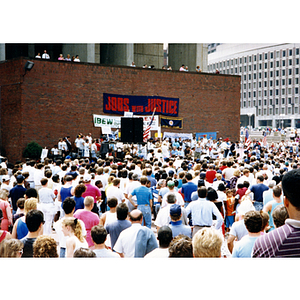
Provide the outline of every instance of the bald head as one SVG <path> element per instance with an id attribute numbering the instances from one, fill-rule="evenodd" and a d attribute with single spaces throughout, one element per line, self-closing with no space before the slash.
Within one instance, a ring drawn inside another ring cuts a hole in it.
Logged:
<path id="1" fill-rule="evenodd" d="M 142 219 L 143 215 L 141 211 L 137 209 L 133 209 L 135 210 L 132 210 L 129 214 L 130 221 L 133 223 L 142 223 Z"/>

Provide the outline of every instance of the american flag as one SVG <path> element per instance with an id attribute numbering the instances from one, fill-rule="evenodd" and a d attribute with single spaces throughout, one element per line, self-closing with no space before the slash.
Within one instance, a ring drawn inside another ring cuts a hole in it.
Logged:
<path id="1" fill-rule="evenodd" d="M 245 142 L 246 150 L 249 150 L 250 146 L 252 142 L 252 141 L 249 135 L 248 129 L 246 129 L 245 138 Z"/>
<path id="2" fill-rule="evenodd" d="M 143 141 L 146 142 L 147 142 L 148 138 L 149 140 L 151 126 L 153 122 L 156 109 L 156 107 L 153 112 L 151 120 L 147 127 L 144 131 L 143 136 Z"/>

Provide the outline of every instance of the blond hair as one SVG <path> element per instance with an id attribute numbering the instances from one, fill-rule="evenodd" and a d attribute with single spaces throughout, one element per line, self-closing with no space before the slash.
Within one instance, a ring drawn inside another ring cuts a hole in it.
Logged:
<path id="1" fill-rule="evenodd" d="M 0 192 L 0 199 L 5 200 L 8 198 L 9 192 L 5 189 L 1 189 Z"/>
<path id="2" fill-rule="evenodd" d="M 84 242 L 84 237 L 82 233 L 82 227 L 80 223 L 77 218 L 72 217 L 68 217 L 63 220 L 62 223 L 65 226 L 70 226 L 70 227 L 73 231 L 75 236 L 82 242 Z"/>
<path id="3" fill-rule="evenodd" d="M 38 199 L 33 197 L 30 198 L 25 200 L 24 206 L 25 214 L 26 214 L 30 211 L 34 209 L 38 209 L 37 208 Z"/>
<path id="4" fill-rule="evenodd" d="M 18 253 L 22 250 L 24 246 L 22 242 L 20 240 L 16 239 L 4 239 L 0 244 L 0 257 L 10 258 L 11 257 L 17 257 Z"/>
<path id="5" fill-rule="evenodd" d="M 220 257 L 221 255 L 221 249 L 223 241 L 223 237 L 221 233 L 215 229 L 213 228 L 202 228 L 195 234 L 192 240 L 193 249 L 193 253 L 194 257 Z"/>

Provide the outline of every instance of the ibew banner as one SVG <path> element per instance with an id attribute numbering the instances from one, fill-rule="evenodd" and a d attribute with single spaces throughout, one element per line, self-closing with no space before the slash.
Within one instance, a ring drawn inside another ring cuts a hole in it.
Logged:
<path id="1" fill-rule="evenodd" d="M 155 115 L 178 116 L 179 110 L 179 98 L 173 98 L 157 96 L 145 96 L 127 95 L 123 95 L 103 93 L 103 113 L 118 114 L 123 115 L 125 111 L 129 111 L 134 113 L 136 115 L 151 115 L 156 107 Z"/>
<path id="2" fill-rule="evenodd" d="M 211 138 L 215 140 L 217 139 L 217 133 L 215 132 L 200 132 L 202 133 L 198 133 L 194 134 L 196 135 L 196 140 L 203 138 L 211 139 L 209 138 L 213 137 Z"/>
<path id="3" fill-rule="evenodd" d="M 93 118 L 94 126 L 97 127 L 106 127 L 117 128 L 121 128 L 121 117 L 115 116 L 99 115 L 93 114 Z M 159 117 L 154 115 L 154 119 L 151 126 L 151 130 L 158 130 L 159 124 Z M 143 128 L 147 127 L 151 120 L 151 116 L 132 116 L 135 117 L 142 117 L 143 119 Z"/>

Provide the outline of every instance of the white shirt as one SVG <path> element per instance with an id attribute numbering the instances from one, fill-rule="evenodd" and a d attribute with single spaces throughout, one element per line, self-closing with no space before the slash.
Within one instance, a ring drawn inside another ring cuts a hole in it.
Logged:
<path id="1" fill-rule="evenodd" d="M 135 254 L 135 243 L 138 231 L 142 228 L 140 223 L 133 223 L 130 227 L 122 231 L 119 236 L 115 244 L 113 249 L 117 252 L 119 253 L 123 253 L 126 258 L 128 257 L 132 257 L 133 258 Z"/>
<path id="2" fill-rule="evenodd" d="M 34 176 L 34 181 L 35 185 L 41 185 L 41 179 L 45 177 L 44 174 L 44 170 L 43 168 L 41 169 L 35 169 Z"/>
<path id="3" fill-rule="evenodd" d="M 168 203 L 167 202 L 167 196 L 170 194 L 175 194 L 176 198 L 176 204 L 181 205 L 179 206 L 184 206 L 184 202 L 183 198 L 180 193 L 179 193 L 175 191 L 170 191 L 166 193 L 163 197 L 162 201 L 161 208 L 166 207 Z"/>
<path id="4" fill-rule="evenodd" d="M 106 191 L 106 195 L 107 199 L 114 197 L 116 197 L 118 200 L 118 204 L 123 202 L 121 201 L 126 199 L 125 198 L 125 197 L 121 189 L 115 186 L 112 186 L 108 187 Z"/>

